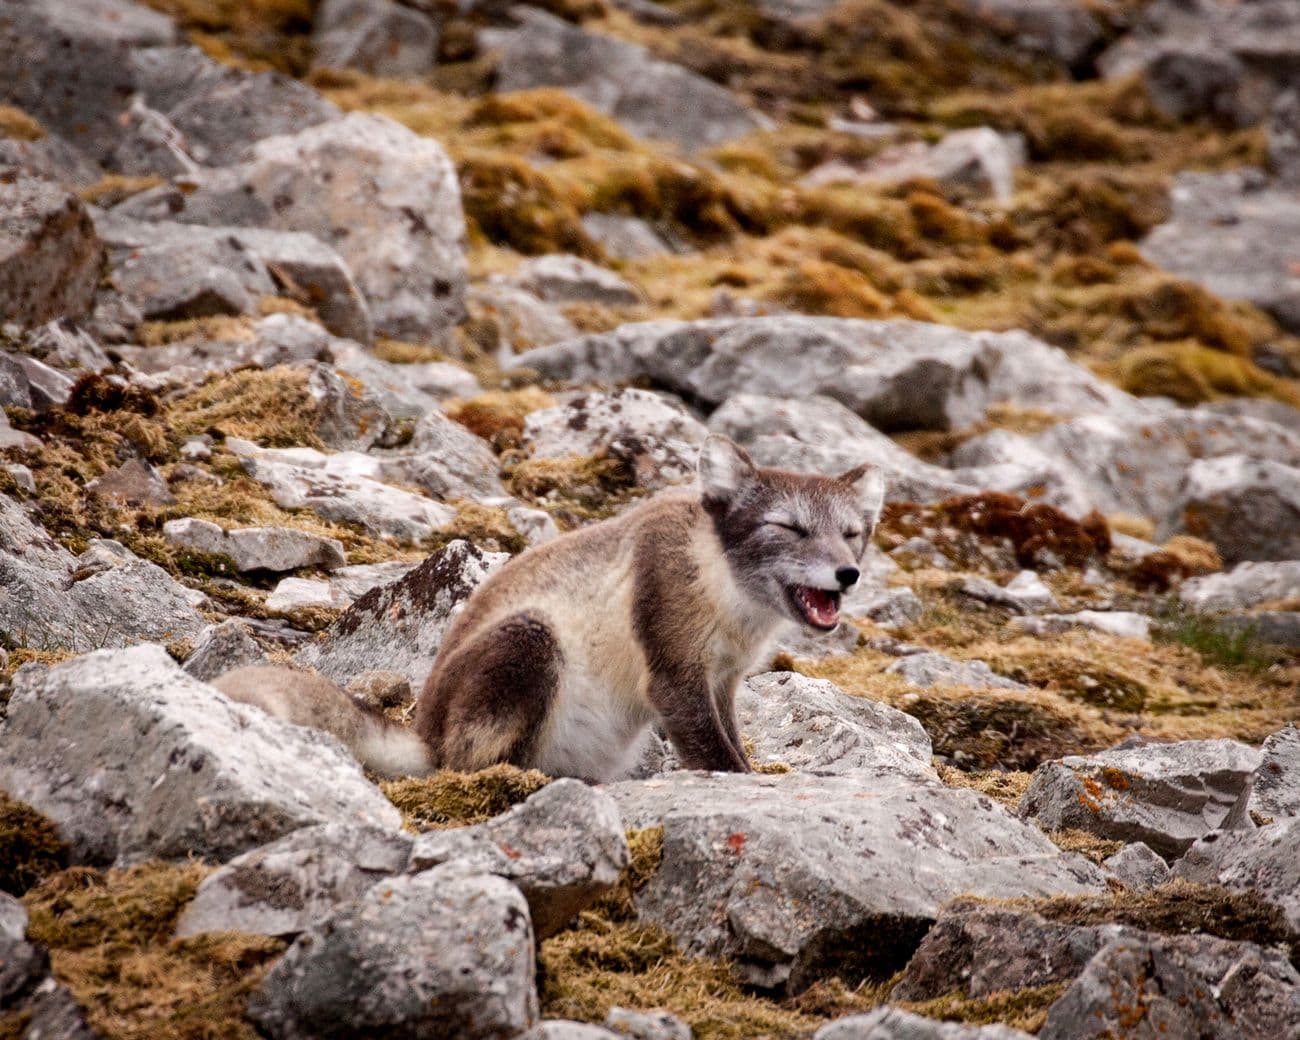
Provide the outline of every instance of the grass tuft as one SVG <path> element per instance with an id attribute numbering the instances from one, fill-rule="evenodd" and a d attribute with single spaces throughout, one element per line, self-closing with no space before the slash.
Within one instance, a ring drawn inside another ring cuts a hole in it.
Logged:
<path id="1" fill-rule="evenodd" d="M 68 848 L 52 822 L 27 804 L 12 798 L 0 790 L 0 890 L 17 896 L 65 867 L 68 859 Z"/>
<path id="2" fill-rule="evenodd" d="M 504 763 L 476 773 L 439 772 L 427 777 L 393 780 L 382 783 L 381 788 L 392 803 L 402 812 L 404 825 L 408 830 L 421 831 L 480 823 L 506 811 L 550 783 L 551 778 L 534 770 L 525 771 Z"/>

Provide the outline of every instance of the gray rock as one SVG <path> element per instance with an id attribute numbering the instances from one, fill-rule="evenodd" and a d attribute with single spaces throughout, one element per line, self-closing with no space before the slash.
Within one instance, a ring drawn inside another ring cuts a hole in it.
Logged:
<path id="1" fill-rule="evenodd" d="M 1279 951 L 1203 936 L 1151 936 L 1115 938 L 1092 958 L 1086 969 L 1051 1009 L 1038 1035 L 1041 1040 L 1099 1040 L 1120 1035 L 1142 1040 L 1170 1037 L 1212 1037 L 1236 1040 L 1258 1040 L 1295 1034 L 1300 1028 L 1300 975 Z"/>
<path id="2" fill-rule="evenodd" d="M 116 651 L 98 651 L 46 669 L 29 669 L 16 676 L 0 747 L 0 787 L 53 819 L 78 862 L 128 864 L 151 858 L 229 858 L 304 825 L 335 820 L 398 827 L 400 816 L 338 742 L 316 731 L 284 724 L 252 708 L 236 704 L 182 672 L 158 645 L 142 645 Z"/>
<path id="3" fill-rule="evenodd" d="M 631 1038 L 635 1040 L 693 1040 L 693 1032 L 688 1024 L 669 1012 L 657 1011 L 641 1011 L 612 1006 L 606 1017 L 605 1025 L 615 1036 Z"/>
<path id="4" fill-rule="evenodd" d="M 580 332 L 557 307 L 516 286 L 499 280 L 471 286 L 467 294 L 471 312 L 481 322 L 490 322 L 500 340 L 504 356 L 508 358 L 512 352 L 525 351 L 577 338 Z"/>
<path id="5" fill-rule="evenodd" d="M 175 178 L 187 178 L 199 172 L 199 165 L 188 150 L 184 135 L 165 115 L 148 106 L 141 95 L 135 94 L 126 112 L 121 116 L 122 132 L 116 147 L 104 163 L 117 172 L 129 176 L 159 176 Z"/>
<path id="6" fill-rule="evenodd" d="M 516 1040 L 617 1040 L 623 1035 L 595 1025 L 567 1020 L 549 1020 L 540 1023 L 526 1033 L 520 1035 Z"/>
<path id="7" fill-rule="evenodd" d="M 162 506 L 175 504 L 176 498 L 170 491 L 164 478 L 153 466 L 138 459 L 133 459 L 89 482 L 85 487 L 87 494 L 124 506 Z"/>
<path id="8" fill-rule="evenodd" d="M 859 167 L 838 160 L 832 160 L 811 170 L 803 179 L 804 183 L 814 186 L 837 183 L 862 184 L 895 184 L 921 178 L 933 180 L 945 189 L 1007 201 L 1013 193 L 1015 171 L 1023 159 L 1004 136 L 987 127 L 977 127 L 950 132 L 934 145 L 911 142 L 890 147 Z"/>
<path id="9" fill-rule="evenodd" d="M 1207 612 L 1240 611 L 1272 600 L 1284 600 L 1300 597 L 1300 560 L 1289 561 L 1243 562 L 1228 571 L 1190 579 L 1182 583 L 1178 591 L 1179 600 L 1186 608 Z"/>
<path id="10" fill-rule="evenodd" d="M 1186 471 L 1181 491 L 1161 530 L 1163 536 L 1185 531 L 1213 542 L 1227 564 L 1248 560 L 1292 560 L 1300 558 L 1300 467 L 1241 455 L 1229 455 L 1195 461 Z"/>
<path id="11" fill-rule="evenodd" d="M 360 898 L 378 882 L 406 871 L 413 839 L 400 831 L 343 823 L 327 823 L 300 829 L 239 856 L 206 877 L 177 922 L 175 936 L 180 938 L 210 931 L 232 931 L 290 938 L 320 924 L 335 911 Z"/>
<path id="12" fill-rule="evenodd" d="M 533 412 L 524 419 L 523 444 L 535 458 L 564 458 L 570 456 L 593 456 L 603 451 L 630 464 L 638 485 L 653 490 L 693 479 L 699 448 L 710 431 L 673 398 L 639 389 L 630 388 L 611 391 L 594 391 L 578 395 L 557 406 Z"/>
<path id="13" fill-rule="evenodd" d="M 61 370 L 76 370 L 100 372 L 113 366 L 111 359 L 91 334 L 70 319 L 64 318 L 46 324 L 29 332 L 27 339 L 27 345 L 34 357 L 48 365 Z"/>
<path id="14" fill-rule="evenodd" d="M 993 672 L 986 663 L 979 661 L 963 661 L 951 658 L 939 653 L 928 651 L 901 658 L 886 668 L 887 673 L 900 675 L 908 684 L 925 688 L 932 688 L 938 686 L 958 686 L 979 689 L 992 688 L 1014 690 L 1025 690 L 1027 686 Z"/>
<path id="15" fill-rule="evenodd" d="M 23 353 L 7 354 L 0 351 L 0 400 L 7 406 L 17 406 L 43 411 L 65 405 L 69 399 L 74 381 L 72 377 L 45 364 L 34 357 Z"/>
<path id="16" fill-rule="evenodd" d="M 392 560 L 383 563 L 356 565 L 341 568 L 331 573 L 329 582 L 352 600 L 358 599 L 373 589 L 393 583 L 408 574 L 419 565 L 419 561 Z"/>
<path id="17" fill-rule="evenodd" d="M 498 475 L 499 461 L 485 441 L 435 408 L 428 412 L 416 423 L 410 443 L 399 456 L 390 459 L 393 473 L 401 482 L 418 486 L 440 499 L 468 498 L 473 499 L 505 495 L 506 491 Z"/>
<path id="18" fill-rule="evenodd" d="M 1259 611 L 1253 613 L 1227 616 L 1220 619 L 1221 626 L 1231 632 L 1244 632 L 1255 641 L 1286 649 L 1300 648 L 1300 611 Z"/>
<path id="19" fill-rule="evenodd" d="M 510 883 L 489 875 L 459 875 L 442 869 L 386 880 L 318 926 L 303 934 L 269 973 L 249 1003 L 248 1016 L 275 1040 L 306 1038 L 453 1036 L 474 1040 L 508 1040 L 532 1026 L 537 1016 L 532 929 L 523 895 Z"/>
<path id="20" fill-rule="evenodd" d="M 8 183 L 20 177 L 28 177 L 55 182 L 66 188 L 77 189 L 88 187 L 103 178 L 103 170 L 58 134 L 47 130 L 46 136 L 34 141 L 7 137 L 0 130 L 0 173 Z"/>
<path id="21" fill-rule="evenodd" d="M 206 56 L 195 56 L 195 48 L 178 48 L 172 57 L 153 63 L 154 82 L 177 100 L 163 110 L 166 116 L 184 136 L 186 150 L 201 164 L 220 167 L 244 159 L 254 143 L 284 134 L 292 134 L 342 117 L 340 110 L 308 85 L 276 72 L 251 73 L 212 63 Z M 164 86 L 159 81 L 167 77 L 180 77 L 180 85 L 174 78 Z M 132 57 L 138 68 L 142 57 L 138 53 Z"/>
<path id="22" fill-rule="evenodd" d="M 318 567 L 328 570 L 343 566 L 347 560 L 342 544 L 337 539 L 327 538 L 290 528 L 247 528 L 225 531 L 217 524 L 194 518 L 185 518 L 165 522 L 162 535 L 169 544 L 199 552 L 229 557 L 241 573 L 261 570 L 281 572 L 307 567 Z"/>
<path id="23" fill-rule="evenodd" d="M 7 185 L 0 201 L 0 311 L 8 321 L 35 326 L 63 316 L 77 317 L 88 313 L 100 272 L 103 250 L 89 215 L 76 196 L 49 182 L 21 176 L 15 183 Z M 0 25 L 0 55 L 6 52 L 3 36 L 4 27 Z M 0 70 L 0 82 L 7 77 Z"/>
<path id="24" fill-rule="evenodd" d="M 205 173 L 192 193 L 183 196 L 175 220 L 212 226 L 236 225 L 309 232 L 336 249 L 351 269 L 369 305 L 375 330 L 390 337 L 428 342 L 462 317 L 466 267 L 463 252 L 464 222 L 456 173 L 445 151 L 435 141 L 417 135 L 385 117 L 354 113 L 337 120 L 258 142 L 242 164 Z"/>
<path id="25" fill-rule="evenodd" d="M 319 67 L 356 68 L 371 75 L 389 77 L 420 76 L 430 71 L 435 64 L 439 39 L 438 27 L 430 17 L 421 11 L 387 0 L 325 0 L 317 10 L 313 35 L 313 65 Z"/>
<path id="26" fill-rule="evenodd" d="M 847 617 L 864 618 L 885 629 L 894 629 L 918 620 L 924 611 L 924 604 L 909 587 L 892 587 L 877 590 L 859 592 L 855 590 L 842 604 L 842 613 Z"/>
<path id="27" fill-rule="evenodd" d="M 157 375 L 182 385 L 201 382 L 208 374 L 247 367 L 270 368 L 279 365 L 329 360 L 332 352 L 331 346 L 342 341 L 334 340 L 317 324 L 295 314 L 274 314 L 253 322 L 251 329 L 233 331 L 228 338 L 202 333 L 167 344 L 153 347 L 117 346 L 115 351 L 138 372 Z"/>
<path id="28" fill-rule="evenodd" d="M 80 651 L 128 644 L 144 640 L 179 640 L 195 636 L 206 624 L 190 603 L 185 590 L 158 566 L 128 554 L 108 568 L 85 568 L 52 539 L 11 500 L 0 495 L 0 639 L 11 645 Z"/>
<path id="29" fill-rule="evenodd" d="M 111 155 L 120 131 L 119 119 L 126 110 L 135 85 L 129 58 L 133 48 L 174 42 L 177 32 L 172 19 L 125 0 L 8 0 L 0 30 L 0 99 L 16 105 L 97 161 Z"/>
<path id="30" fill-rule="evenodd" d="M 1195 410 L 1212 414 L 1239 417 L 1247 417 L 1273 423 L 1284 427 L 1293 432 L 1300 432 L 1300 409 L 1276 400 L 1259 398 L 1233 398 L 1224 400 L 1205 402 L 1196 406 Z"/>
<path id="31" fill-rule="evenodd" d="M 1280 95 L 1273 107 L 1268 129 L 1269 163 L 1282 183 L 1300 187 L 1300 91 L 1293 89 Z"/>
<path id="32" fill-rule="evenodd" d="M 513 278 L 521 288 L 548 302 L 590 302 L 612 307 L 633 305 L 640 301 L 641 295 L 632 284 L 614 272 L 578 257 L 566 254 L 550 254 L 529 259 L 520 264 Z"/>
<path id="33" fill-rule="evenodd" d="M 460 869 L 499 876 L 515 884 L 527 899 L 536 939 L 541 940 L 559 931 L 578 913 L 615 886 L 628 862 L 628 848 L 619 813 L 608 795 L 577 780 L 559 778 L 504 814 L 474 827 L 428 832 L 415 838 L 409 867 L 414 873 L 457 860 Z"/>
<path id="34" fill-rule="evenodd" d="M 326 446 L 338 449 L 353 449 L 362 451 L 375 446 L 391 446 L 397 438 L 397 429 L 392 418 L 384 409 L 378 396 L 344 378 L 330 365 L 308 362 L 301 366 L 309 371 L 306 389 L 313 399 L 315 433 Z"/>
<path id="35" fill-rule="evenodd" d="M 1133 399 L 1069 360 L 1064 353 L 1021 332 L 971 333 L 947 327 L 912 321 L 876 321 L 798 316 L 776 316 L 684 322 L 659 321 L 624 325 L 615 330 L 528 352 L 509 364 L 534 369 L 546 377 L 577 382 L 622 382 L 645 378 L 675 393 L 716 405 L 739 393 L 795 398 L 821 394 L 839 401 L 879 430 L 964 428 L 982 419 L 991 403 L 1009 400 L 1062 415 L 1087 414 L 1135 405 Z"/>
<path id="36" fill-rule="evenodd" d="M 645 221 L 639 218 L 618 214 L 594 212 L 585 214 L 582 219 L 582 226 L 587 235 L 599 245 L 608 256 L 617 259 L 640 259 L 669 254 L 674 251 L 672 245 Z"/>
<path id="37" fill-rule="evenodd" d="M 1300 729 L 1293 724 L 1270 735 L 1261 747 L 1263 759 L 1256 772 L 1251 807 L 1262 814 L 1278 819 L 1300 816 Z"/>
<path id="38" fill-rule="evenodd" d="M 1221 297 L 1247 300 L 1267 311 L 1292 333 L 1300 332 L 1300 275 L 1288 265 L 1300 241 L 1300 201 L 1292 190 L 1253 187 L 1242 173 L 1180 175 L 1176 178 L 1171 195 L 1173 210 L 1171 220 L 1153 230 L 1141 244 L 1143 255 L 1162 268 L 1200 284 Z"/>
<path id="39" fill-rule="evenodd" d="M 228 437 L 225 448 L 240 458 L 242 466 L 251 478 L 267 486 L 277 504 L 286 509 L 309 509 L 328 520 L 358 524 L 374 534 L 390 537 L 406 544 L 417 544 L 455 518 L 453 509 L 415 493 L 383 484 L 383 464 L 380 459 L 355 452 L 323 453 L 310 448 L 262 449 L 247 441 Z"/>
<path id="40" fill-rule="evenodd" d="M 201 682 L 208 682 L 235 668 L 267 662 L 264 653 L 245 622 L 236 617 L 207 628 L 195 639 L 192 650 L 182 666 L 185 672 Z"/>
<path id="41" fill-rule="evenodd" d="M 1013 992 L 1072 980 L 1079 976 L 1095 954 L 1115 938 L 1141 936 L 1135 929 L 1113 924 L 1085 926 L 1050 920 L 1028 910 L 983 904 L 976 900 L 958 899 L 944 908 L 933 928 L 926 935 L 890 994 L 892 1000 L 924 1001 L 955 993 L 977 999 L 1001 992 Z"/>
<path id="42" fill-rule="evenodd" d="M 828 681 L 808 678 L 793 672 L 772 672 L 748 678 L 737 691 L 736 705 L 742 733 L 753 744 L 752 759 L 758 763 L 781 762 L 803 772 L 826 775 L 848 774 L 858 770 L 891 769 L 899 775 L 931 779 L 935 776 L 931 765 L 932 745 L 922 725 L 910 715 L 863 697 L 850 696 Z"/>
<path id="43" fill-rule="evenodd" d="M 286 578 L 279 581 L 275 588 L 262 603 L 267 610 L 286 612 L 307 608 L 344 609 L 351 604 L 351 599 L 332 586 L 330 582 L 312 579 Z"/>
<path id="44" fill-rule="evenodd" d="M 1004 587 L 980 576 L 969 576 L 961 582 L 960 591 L 966 596 L 1022 614 L 1040 613 L 1058 606 L 1056 599 L 1034 571 L 1023 570 Z"/>
<path id="45" fill-rule="evenodd" d="M 1019 805 L 1020 816 L 1036 820 L 1048 830 L 1080 829 L 1104 838 L 1143 842 L 1165 857 L 1175 857 L 1186 851 L 1196 839 L 1214 830 L 1252 827 L 1247 811 L 1254 771 L 1260 764 L 1261 753 L 1239 742 L 1223 739 L 1146 745 L 1129 749 L 1117 749 L 1086 756 L 1071 756 L 1038 767 Z"/>
<path id="46" fill-rule="evenodd" d="M 39 984 L 23 1009 L 30 1014 L 23 1036 L 24 1040 L 100 1040 L 100 1034 L 87 1025 L 80 1007 L 67 988 L 50 976 Z"/>
<path id="47" fill-rule="evenodd" d="M 20 941 L 25 938 L 28 919 L 28 915 L 25 905 L 17 898 L 5 892 L 0 892 L 0 939 Z"/>
<path id="48" fill-rule="evenodd" d="M 1291 817 L 1257 830 L 1210 833 L 1199 839 L 1173 867 L 1173 876 L 1205 884 L 1218 884 L 1237 892 L 1249 892 L 1279 909 L 1292 929 L 1300 931 L 1300 839 L 1300 818 Z"/>
<path id="49" fill-rule="evenodd" d="M 1104 860 L 1102 865 L 1132 889 L 1145 889 L 1152 888 L 1164 883 L 1169 877 L 1170 871 L 1164 859 L 1143 842 L 1135 842 L 1127 845 L 1118 852 Z"/>
<path id="50" fill-rule="evenodd" d="M 1093 9 L 1083 0 L 962 0 L 962 5 L 989 20 L 996 28 L 1008 30 L 1015 48 L 1052 57 L 1072 70 L 1084 67 L 1104 39 L 1102 27 Z"/>
<path id="51" fill-rule="evenodd" d="M 936 917 L 940 905 L 963 891 L 992 898 L 1101 890 L 1103 873 L 1080 857 L 1064 856 L 1037 828 L 1016 824 L 1013 816 L 986 796 L 907 776 L 887 767 L 840 776 L 671 774 L 663 777 L 607 785 L 629 828 L 664 826 L 663 864 L 635 900 L 640 919 L 667 929 L 681 948 L 692 954 L 728 957 L 747 982 L 764 987 L 787 986 L 794 991 L 825 975 L 836 974 L 847 980 L 901 964 Z"/>
<path id="52" fill-rule="evenodd" d="M 466 542 L 457 539 L 401 579 L 363 595 L 317 639 L 297 654 L 297 664 L 314 669 L 343 685 L 360 673 L 381 668 L 402 673 L 416 690 L 423 688 L 440 643 L 461 605 L 491 571 L 505 562 L 506 554 L 484 552 Z"/>
<path id="53" fill-rule="evenodd" d="M 862 1015 L 850 1016 L 821 1027 L 814 1035 L 813 1040 L 1024 1040 L 1031 1035 L 1002 1025 L 976 1026 L 934 1020 L 897 1008 L 885 1006 Z"/>
<path id="54" fill-rule="evenodd" d="M 510 91 L 546 86 L 560 87 L 613 118 L 639 137 L 671 140 L 687 151 L 707 149 L 771 124 L 763 117 L 747 108 L 729 91 L 679 66 L 654 59 L 644 48 L 608 36 L 586 32 L 536 8 L 518 11 L 519 29 L 486 34 L 487 45 L 501 52 L 497 90 Z"/>
<path id="55" fill-rule="evenodd" d="M 21 934 L 14 939 L 0 934 L 0 1007 L 10 1011 L 26 997 L 30 991 L 51 973 L 48 952 L 41 946 L 23 941 Z"/>
<path id="56" fill-rule="evenodd" d="M 1011 619 L 1009 627 L 1016 631 L 1034 635 L 1044 636 L 1079 628 L 1089 629 L 1118 637 L 1149 641 L 1152 622 L 1151 616 L 1131 611 L 1110 611 L 1085 610 L 1067 614 L 1045 614 L 1035 617 Z"/>
<path id="57" fill-rule="evenodd" d="M 1037 454 L 1059 472 L 1056 479 L 1083 488 L 1087 499 L 1104 513 L 1126 513 L 1162 521 L 1178 503 L 1185 472 L 1195 461 L 1237 454 L 1292 466 L 1300 465 L 1300 437 L 1295 432 L 1259 419 L 1180 409 L 1154 411 L 1146 406 L 1126 406 L 1060 423 L 1039 434 L 1028 437 L 998 430 L 969 440 L 952 454 L 952 463 L 958 467 L 985 466 L 1023 460 Z"/>
<path id="58" fill-rule="evenodd" d="M 396 419 L 418 419 L 450 398 L 476 396 L 483 389 L 473 375 L 460 366 L 446 362 L 433 362 L 398 364 L 383 361 L 356 344 L 336 340 L 329 346 L 336 369 L 342 373 L 360 381 L 377 397 L 383 406 Z"/>

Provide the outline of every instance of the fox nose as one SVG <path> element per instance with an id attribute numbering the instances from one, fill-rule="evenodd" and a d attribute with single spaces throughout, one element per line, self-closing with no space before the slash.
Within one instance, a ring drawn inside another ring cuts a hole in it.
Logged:
<path id="1" fill-rule="evenodd" d="M 844 566 L 836 569 L 835 576 L 842 589 L 847 589 L 855 584 L 859 580 L 860 573 L 857 568 L 850 566 Z"/>

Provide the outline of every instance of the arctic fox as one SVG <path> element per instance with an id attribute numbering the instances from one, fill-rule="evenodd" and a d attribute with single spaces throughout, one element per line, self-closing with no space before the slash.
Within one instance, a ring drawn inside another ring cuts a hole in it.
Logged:
<path id="1" fill-rule="evenodd" d="M 749 772 L 734 709 L 734 691 L 784 621 L 827 632 L 838 625 L 840 596 L 854 584 L 883 503 L 884 485 L 879 470 L 864 465 L 835 478 L 757 468 L 741 447 L 715 434 L 700 449 L 698 491 L 662 495 L 619 516 L 532 549 L 506 564 L 474 592 L 447 634 L 417 705 L 415 728 L 442 767 L 470 771 L 503 761 L 557 775 L 603 780 L 623 775 L 635 765 L 646 729 L 657 721 L 665 730 L 685 768 Z"/>
<path id="2" fill-rule="evenodd" d="M 470 597 L 445 637 L 416 707 L 415 733 L 364 712 L 327 680 L 279 669 L 247 668 L 223 677 L 216 685 L 234 698 L 258 704 L 283 719 L 329 730 L 375 771 L 421 773 L 438 767 L 472 772 L 500 762 L 598 781 L 618 778 L 636 766 L 649 725 L 662 725 L 685 768 L 749 772 L 734 707 L 734 691 L 784 622 L 827 633 L 838 625 L 841 594 L 853 586 L 883 504 L 884 484 L 879 470 L 865 465 L 833 478 L 756 467 L 740 446 L 715 434 L 700 449 L 698 490 L 661 495 L 611 519 L 526 551 L 492 574 Z"/>

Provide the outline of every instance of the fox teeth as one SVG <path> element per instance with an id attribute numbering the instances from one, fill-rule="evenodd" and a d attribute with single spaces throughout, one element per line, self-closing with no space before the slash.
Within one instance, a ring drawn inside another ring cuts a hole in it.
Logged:
<path id="1" fill-rule="evenodd" d="M 840 595 L 838 591 L 820 589 L 807 586 L 799 586 L 794 589 L 794 598 L 806 620 L 816 627 L 829 629 L 837 624 L 839 616 L 839 605 Z"/>

